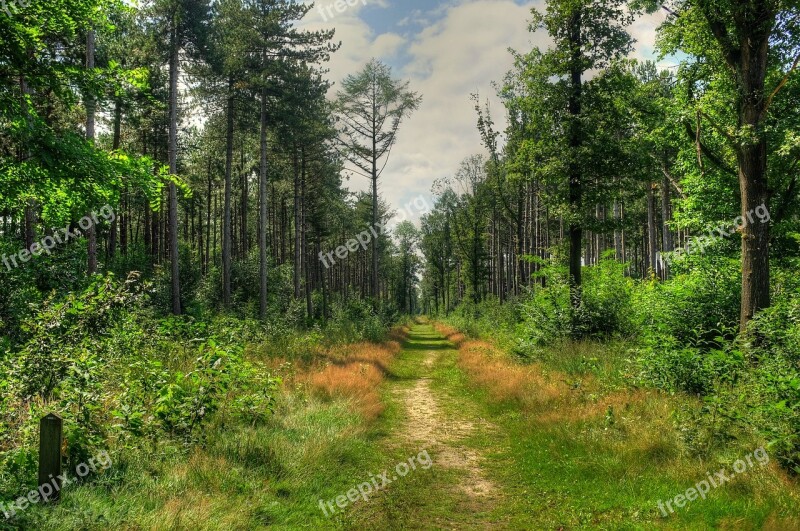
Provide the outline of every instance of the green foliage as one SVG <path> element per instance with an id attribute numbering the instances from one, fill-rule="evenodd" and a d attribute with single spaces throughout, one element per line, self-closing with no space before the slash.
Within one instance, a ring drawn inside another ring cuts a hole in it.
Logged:
<path id="1" fill-rule="evenodd" d="M 644 331 L 646 337 L 658 349 L 658 342 L 676 340 L 691 347 L 704 348 L 717 347 L 734 338 L 737 332 L 741 294 L 741 272 L 738 260 L 709 256 L 702 256 L 692 260 L 692 267 L 677 271 L 675 277 L 667 282 L 645 281 L 635 294 L 635 321 L 640 330 Z"/>
<path id="2" fill-rule="evenodd" d="M 82 371 L 73 365 L 77 359 L 88 363 L 87 352 L 98 352 L 109 330 L 116 322 L 141 296 L 142 292 L 134 274 L 124 283 L 116 283 L 112 275 L 104 278 L 99 277 L 84 292 L 77 294 L 71 293 L 62 299 L 57 299 L 54 294 L 43 302 L 40 309 L 22 323 L 20 330 L 25 341 L 18 352 L 9 359 L 11 384 L 17 394 L 24 397 L 38 396 L 44 399 L 52 398 L 54 391 L 68 375 L 74 377 Z"/>
<path id="3" fill-rule="evenodd" d="M 397 315 L 388 307 L 382 307 L 377 312 L 369 301 L 356 299 L 349 301 L 337 301 L 332 305 L 331 318 L 325 329 L 326 335 L 332 343 L 340 343 L 364 340 L 377 342 L 382 339 L 388 326 L 397 320 Z"/>
<path id="4" fill-rule="evenodd" d="M 199 348 L 199 356 L 196 360 L 192 371 L 186 374 L 179 371 L 158 391 L 158 397 L 155 401 L 154 414 L 166 432 L 174 436 L 178 436 L 188 442 L 195 442 L 199 437 L 203 426 L 220 405 L 221 400 L 226 392 L 231 378 L 231 372 L 241 367 L 241 359 L 238 354 L 224 351 L 218 347 L 214 341 L 210 341 Z"/>
<path id="5" fill-rule="evenodd" d="M 631 334 L 631 300 L 634 283 L 624 275 L 625 265 L 617 263 L 612 259 L 604 259 L 597 266 L 584 268 L 586 278 L 581 306 L 576 310 L 571 308 L 567 268 L 552 266 L 544 267 L 537 275 L 544 285 L 534 287 L 530 296 L 522 301 L 521 310 L 523 318 L 519 331 L 520 342 L 519 347 L 520 352 L 533 351 L 540 347 L 572 337 L 605 338 Z"/>

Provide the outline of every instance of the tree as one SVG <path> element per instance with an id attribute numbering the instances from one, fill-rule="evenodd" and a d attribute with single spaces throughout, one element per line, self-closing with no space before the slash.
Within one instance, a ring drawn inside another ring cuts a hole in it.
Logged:
<path id="1" fill-rule="evenodd" d="M 569 147 L 568 158 L 568 198 L 570 207 L 569 234 L 570 245 L 569 264 L 572 306 L 576 310 L 581 304 L 581 269 L 584 205 L 583 201 L 584 169 L 589 162 L 583 159 L 582 154 L 586 133 L 582 125 L 584 76 L 587 71 L 604 68 L 613 60 L 624 56 L 630 51 L 633 40 L 623 27 L 631 20 L 625 9 L 625 0 L 549 0 L 544 14 L 535 10 L 531 29 L 545 29 L 554 41 L 554 46 L 540 57 L 549 74 L 558 78 L 558 83 L 566 95 L 567 113 L 565 128 Z"/>
<path id="2" fill-rule="evenodd" d="M 691 2 L 680 0 L 664 5 L 673 15 L 661 29 L 661 47 L 665 53 L 681 51 L 696 59 L 706 81 L 718 76 L 728 80 L 733 89 L 724 93 L 727 105 L 735 110 L 731 128 L 702 104 L 696 107 L 699 119 L 708 123 L 724 136 L 735 154 L 742 218 L 747 220 L 758 207 L 769 208 L 772 193 L 768 174 L 769 143 L 768 121 L 777 119 L 770 112 L 776 99 L 800 62 L 800 42 L 797 24 L 800 8 L 796 3 L 777 0 L 700 0 Z M 743 332 L 756 313 L 770 305 L 770 223 L 747 223 L 742 230 L 742 300 L 739 327 Z M 652 10 L 661 7 L 662 3 L 646 2 Z M 706 150 L 705 156 L 716 157 Z"/>
<path id="3" fill-rule="evenodd" d="M 413 305 L 416 298 L 416 287 L 420 265 L 419 257 L 416 253 L 419 243 L 419 232 L 411 221 L 403 221 L 396 227 L 394 234 L 398 243 L 398 284 L 395 289 L 397 306 L 406 314 L 411 314 L 413 310 Z"/>
<path id="4" fill-rule="evenodd" d="M 169 73 L 169 103 L 168 161 L 170 177 L 168 184 L 168 223 L 171 281 L 172 312 L 176 315 L 182 314 L 181 302 L 178 236 L 178 201 L 175 177 L 178 173 L 178 118 L 179 104 L 178 97 L 181 53 L 185 52 L 190 58 L 202 58 L 206 51 L 208 26 L 210 19 L 209 0 L 157 0 L 154 9 L 158 17 L 156 28 L 158 36 L 166 36 L 167 48 L 167 61 Z"/>
<path id="5" fill-rule="evenodd" d="M 378 181 L 386 166 L 392 148 L 396 142 L 398 129 L 402 121 L 418 108 L 422 100 L 418 94 L 409 90 L 409 83 L 391 79 L 391 68 L 373 58 L 359 74 L 349 75 L 342 83 L 343 88 L 337 93 L 336 110 L 340 135 L 339 148 L 350 165 L 349 170 L 370 179 L 372 187 L 372 227 L 378 227 Z M 371 295 L 377 299 L 379 295 L 378 269 L 379 265 L 377 241 L 372 244 L 372 274 Z M 383 159 L 383 166 L 378 166 Z"/>
<path id="6" fill-rule="evenodd" d="M 321 31 L 315 32 L 299 31 L 293 27 L 294 21 L 303 19 L 312 6 L 296 3 L 292 0 L 251 0 L 245 3 L 251 22 L 251 40 L 249 52 L 254 64 L 255 78 L 252 82 L 260 102 L 259 224 L 260 302 L 260 313 L 262 318 L 266 318 L 268 269 L 267 256 L 267 205 L 268 201 L 267 164 L 267 153 L 268 101 L 270 92 L 276 92 L 286 77 L 287 63 L 299 62 L 310 64 L 326 62 L 339 46 L 330 43 L 335 31 Z M 287 85 L 283 83 L 284 90 Z"/>
<path id="7" fill-rule="evenodd" d="M 449 219 L 452 219 L 454 225 L 453 234 L 456 247 L 466 263 L 469 289 L 469 295 L 475 304 L 483 299 L 482 281 L 486 276 L 486 255 L 485 246 L 491 191 L 487 186 L 487 160 L 481 155 L 473 155 L 463 160 L 458 170 L 454 176 L 434 184 L 434 189 L 440 192 L 440 204 L 446 208 Z"/>

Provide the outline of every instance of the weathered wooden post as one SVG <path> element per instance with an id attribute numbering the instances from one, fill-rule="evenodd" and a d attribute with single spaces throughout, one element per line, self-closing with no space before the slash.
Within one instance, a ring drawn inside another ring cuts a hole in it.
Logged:
<path id="1" fill-rule="evenodd" d="M 44 490 L 53 492 L 50 497 L 42 501 L 47 502 L 57 501 L 60 497 L 62 465 L 63 421 L 61 417 L 55 413 L 51 413 L 41 419 L 40 424 L 40 436 L 38 482 L 40 488 L 47 483 L 52 487 Z"/>

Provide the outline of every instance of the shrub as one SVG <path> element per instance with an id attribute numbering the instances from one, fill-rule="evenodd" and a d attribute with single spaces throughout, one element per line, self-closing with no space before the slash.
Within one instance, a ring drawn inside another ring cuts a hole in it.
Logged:
<path id="1" fill-rule="evenodd" d="M 738 261 L 718 258 L 696 259 L 694 268 L 689 271 L 680 272 L 668 282 L 646 281 L 633 293 L 634 325 L 648 337 L 674 338 L 686 345 L 701 348 L 713 348 L 722 346 L 718 339 L 722 337 L 726 341 L 734 339 L 737 332 L 741 298 L 741 269 Z"/>

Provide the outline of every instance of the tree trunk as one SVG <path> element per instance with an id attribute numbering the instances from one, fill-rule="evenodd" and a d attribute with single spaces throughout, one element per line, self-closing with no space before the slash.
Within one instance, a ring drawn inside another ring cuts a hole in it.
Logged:
<path id="1" fill-rule="evenodd" d="M 613 207 L 614 211 L 614 216 L 616 227 L 614 233 L 615 257 L 617 261 L 622 262 L 625 260 L 622 247 L 622 213 L 620 201 L 615 199 Z"/>
<path id="2" fill-rule="evenodd" d="M 240 169 L 241 167 L 241 209 L 240 213 L 241 219 L 240 227 L 241 253 L 242 258 L 246 259 L 249 252 L 248 229 L 248 210 L 249 188 L 248 175 L 249 171 L 245 169 L 244 148 L 244 139 L 242 139 Z"/>
<path id="3" fill-rule="evenodd" d="M 736 105 L 738 113 L 738 129 L 736 141 L 736 151 L 741 200 L 742 218 L 747 221 L 742 231 L 742 300 L 740 318 L 740 328 L 744 333 L 749 322 L 759 310 L 770 307 L 769 237 L 770 233 L 769 223 L 761 223 L 752 215 L 758 207 L 768 209 L 770 196 L 767 180 L 767 142 L 764 126 L 769 103 L 781 85 L 770 96 L 766 98 L 765 83 L 769 58 L 770 39 L 775 28 L 776 11 L 772 3 L 763 1 L 738 3 L 734 32 L 729 32 L 717 14 L 716 6 L 700 3 L 698 7 L 702 10 L 711 31 L 718 43 L 727 66 L 735 72 L 734 79 L 737 91 Z"/>
<path id="4" fill-rule="evenodd" d="M 373 118 L 372 155 L 372 227 L 377 230 L 379 206 L 378 203 L 378 191 L 377 182 L 378 178 L 377 159 L 377 143 L 378 127 L 376 123 L 376 117 L 377 111 L 373 111 Z M 379 261 L 379 236 L 372 242 L 372 295 L 376 303 L 379 296 L 379 277 L 378 273 Z"/>
<path id="5" fill-rule="evenodd" d="M 260 316 L 262 320 L 267 318 L 268 262 L 267 247 L 267 233 L 268 229 L 267 204 L 268 199 L 267 190 L 267 88 L 263 87 L 261 93 L 260 140 L 259 200 L 259 257 L 260 271 L 259 275 L 260 281 Z"/>
<path id="6" fill-rule="evenodd" d="M 569 230 L 570 249 L 569 256 L 569 268 L 572 308 L 576 309 L 581 306 L 582 296 L 582 273 L 581 269 L 582 231 L 582 225 L 580 219 L 582 215 L 582 171 L 580 162 L 577 157 L 582 145 L 582 133 L 580 121 L 582 110 L 582 76 L 583 72 L 582 41 L 581 35 L 582 29 L 582 8 L 576 7 L 572 17 L 569 33 L 569 37 L 572 53 L 570 69 L 571 79 L 571 89 L 569 97 L 569 113 L 571 117 L 569 140 L 571 151 L 571 159 L 569 165 L 569 199 L 571 215 Z"/>
<path id="7" fill-rule="evenodd" d="M 770 307 L 770 276 L 769 253 L 770 225 L 754 216 L 756 209 L 768 209 L 770 197 L 767 180 L 767 140 L 763 130 L 765 110 L 764 90 L 768 56 L 769 38 L 765 37 L 744 41 L 741 77 L 743 86 L 741 99 L 739 103 L 739 131 L 750 131 L 751 137 L 738 143 L 737 154 L 742 210 L 742 216 L 747 222 L 742 232 L 742 302 L 740 320 L 741 331 L 745 331 L 749 322 L 759 310 Z"/>
<path id="8" fill-rule="evenodd" d="M 648 253 L 648 274 L 658 274 L 660 270 L 657 255 L 657 233 L 655 215 L 655 206 L 654 185 L 651 183 L 647 183 L 647 231 Z"/>
<path id="9" fill-rule="evenodd" d="M 234 82 L 231 76 L 228 82 L 226 149 L 226 159 L 224 193 L 223 233 L 222 237 L 223 285 L 223 304 L 227 306 L 231 305 L 231 245 L 232 231 L 231 224 L 232 220 L 231 213 L 231 186 L 233 157 L 234 123 Z"/>
<path id="10" fill-rule="evenodd" d="M 301 254 L 303 262 L 304 280 L 304 287 L 306 302 L 306 312 L 309 322 L 313 319 L 314 312 L 313 308 L 310 264 L 308 248 L 306 217 L 306 203 L 307 169 L 305 147 L 301 148 L 301 240 Z"/>
<path id="11" fill-rule="evenodd" d="M 300 175 L 297 148 L 295 144 L 293 152 L 294 190 L 294 264 L 294 299 L 300 299 L 301 293 L 302 257 L 301 250 L 301 232 L 300 187 Z"/>
<path id="12" fill-rule="evenodd" d="M 87 231 L 88 249 L 88 274 L 92 275 L 97 273 L 97 229 L 93 222 Z M 86 139 L 93 142 L 95 138 L 95 125 L 96 103 L 93 95 L 87 93 L 85 105 L 87 114 L 86 125 Z M 87 31 L 86 46 L 86 68 L 87 72 L 91 72 L 94 68 L 95 64 L 95 34 L 94 30 Z M 90 219 L 92 214 L 87 213 Z"/>
<path id="13" fill-rule="evenodd" d="M 169 125 L 169 139 L 168 154 L 170 175 L 175 176 L 177 172 L 177 124 L 179 51 L 177 39 L 177 22 L 173 17 L 170 47 L 170 61 L 169 72 L 170 82 Z M 181 315 L 179 254 L 178 241 L 178 220 L 177 187 L 171 179 L 168 186 L 169 202 L 168 206 L 169 212 L 168 220 L 170 241 L 169 246 L 171 269 L 172 314 Z"/>
<path id="14" fill-rule="evenodd" d="M 665 173 L 662 182 L 661 190 L 662 194 L 662 234 L 663 246 L 662 253 L 670 253 L 674 251 L 674 240 L 670 225 L 672 218 L 672 212 L 671 191 L 669 181 Z M 666 281 L 669 276 L 669 267 L 667 261 L 663 261 L 663 265 L 662 278 Z"/>
<path id="15" fill-rule="evenodd" d="M 124 228 L 126 212 L 124 206 L 126 192 L 124 189 L 121 193 L 120 206 L 120 210 L 110 223 L 110 227 L 108 239 L 108 243 L 107 256 L 109 260 L 113 260 L 115 256 L 117 244 L 118 221 L 119 219 L 119 226 Z M 116 151 L 120 148 L 121 138 L 121 119 L 122 112 L 121 105 L 121 101 L 118 96 L 115 100 L 113 126 L 112 150 Z"/>

